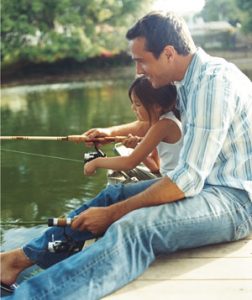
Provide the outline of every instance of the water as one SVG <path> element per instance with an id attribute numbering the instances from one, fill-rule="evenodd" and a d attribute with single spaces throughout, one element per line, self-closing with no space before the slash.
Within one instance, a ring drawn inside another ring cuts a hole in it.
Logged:
<path id="1" fill-rule="evenodd" d="M 1 221 L 46 221 L 48 217 L 56 217 L 65 214 L 79 206 L 85 201 L 98 193 L 106 184 L 106 170 L 99 170 L 95 176 L 87 177 L 83 176 L 83 152 L 91 151 L 82 144 L 76 144 L 68 142 L 42 141 L 3 141 L 1 147 Z M 113 82 L 97 82 L 43 85 L 35 86 L 26 86 L 2 89 L 1 112 L 1 135 L 20 135 L 63 136 L 82 133 L 91 127 L 103 127 L 134 121 L 134 116 L 131 111 L 127 91 L 130 81 L 119 81 Z M 18 247 L 47 228 L 47 225 L 37 226 L 1 226 L 1 245 L 2 251 Z M 108 145 L 103 148 L 108 155 L 113 155 L 112 145 Z M 246 72 L 251 79 L 252 73 Z"/>
<path id="2" fill-rule="evenodd" d="M 106 184 L 106 170 L 99 170 L 95 176 L 89 177 L 83 175 L 83 153 L 94 149 L 86 148 L 84 144 L 75 144 L 70 142 L 50 141 L 2 141 L 1 146 L 1 221 L 40 221 L 52 216 L 56 217 L 65 214 L 79 206 L 85 201 L 98 193 Z M 63 136 L 82 133 L 86 130 L 93 127 L 104 127 L 134 120 L 134 116 L 131 111 L 127 91 L 130 82 L 116 81 L 118 82 L 98 82 L 26 86 L 2 89 L 1 112 L 1 135 L 20 135 Z M 3 251 L 19 246 L 42 231 L 46 229 L 47 225 L 37 226 L 1 226 L 1 243 Z M 109 155 L 113 155 L 112 144 L 102 148 Z"/>

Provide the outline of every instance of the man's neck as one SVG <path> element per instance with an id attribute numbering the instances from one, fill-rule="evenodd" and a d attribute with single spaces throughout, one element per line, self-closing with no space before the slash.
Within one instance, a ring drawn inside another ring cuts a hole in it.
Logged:
<path id="1" fill-rule="evenodd" d="M 183 79 L 190 64 L 192 60 L 195 53 L 191 54 L 189 54 L 186 56 L 179 55 L 177 56 L 176 65 L 176 79 L 173 81 L 179 81 L 183 80 Z"/>

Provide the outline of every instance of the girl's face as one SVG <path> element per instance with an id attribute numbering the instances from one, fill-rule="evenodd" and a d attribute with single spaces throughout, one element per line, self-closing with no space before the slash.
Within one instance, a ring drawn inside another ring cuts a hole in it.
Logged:
<path id="1" fill-rule="evenodd" d="M 131 96 L 132 102 L 132 103 L 131 107 L 134 112 L 136 115 L 138 120 L 141 121 L 149 121 L 149 116 L 148 112 L 145 107 L 144 107 L 139 99 L 135 94 L 134 91 Z"/>

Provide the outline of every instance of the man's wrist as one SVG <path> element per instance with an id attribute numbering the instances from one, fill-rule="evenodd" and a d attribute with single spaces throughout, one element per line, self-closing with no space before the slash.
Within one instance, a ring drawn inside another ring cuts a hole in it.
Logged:
<path id="1" fill-rule="evenodd" d="M 126 204 L 127 199 L 118 203 L 112 205 L 107 208 L 110 210 L 111 217 L 113 222 L 117 221 L 119 219 L 126 214 L 132 210 L 129 210 Z"/>

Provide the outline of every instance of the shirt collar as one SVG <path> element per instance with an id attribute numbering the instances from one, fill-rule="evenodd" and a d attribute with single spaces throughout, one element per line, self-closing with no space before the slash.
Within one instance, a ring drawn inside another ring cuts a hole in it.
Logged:
<path id="1" fill-rule="evenodd" d="M 183 86 L 187 87 L 189 85 L 194 81 L 197 80 L 197 79 L 200 74 L 200 68 L 202 64 L 203 63 L 207 61 L 209 56 L 203 49 L 199 47 L 193 56 L 193 57 L 186 71 L 184 78 L 180 81 L 175 82 L 176 87 L 179 88 Z"/>

